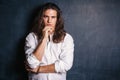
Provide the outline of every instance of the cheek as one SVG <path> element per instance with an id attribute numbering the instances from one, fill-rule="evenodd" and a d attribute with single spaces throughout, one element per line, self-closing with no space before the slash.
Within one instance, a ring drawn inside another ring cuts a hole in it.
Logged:
<path id="1" fill-rule="evenodd" d="M 56 19 L 54 22 L 55 26 L 57 22 L 57 21 Z"/>
<path id="2" fill-rule="evenodd" d="M 47 22 L 48 21 L 44 19 L 43 21 L 45 25 Z"/>

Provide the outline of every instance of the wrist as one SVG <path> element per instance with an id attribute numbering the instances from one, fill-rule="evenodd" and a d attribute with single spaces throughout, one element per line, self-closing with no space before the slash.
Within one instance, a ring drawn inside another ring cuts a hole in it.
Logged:
<path id="1" fill-rule="evenodd" d="M 42 41 L 47 41 L 48 37 L 43 37 Z"/>
<path id="2" fill-rule="evenodd" d="M 39 65 L 37 72 L 38 73 L 40 73 L 40 67 Z"/>
<path id="3" fill-rule="evenodd" d="M 40 45 L 42 43 L 46 43 L 47 42 L 47 38 L 45 38 L 43 37 L 40 42 Z"/>

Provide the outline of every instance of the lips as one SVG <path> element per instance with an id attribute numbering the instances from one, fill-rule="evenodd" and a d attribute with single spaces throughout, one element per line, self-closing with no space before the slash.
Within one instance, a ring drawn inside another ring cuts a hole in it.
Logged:
<path id="1" fill-rule="evenodd" d="M 47 26 L 52 26 L 52 24 L 47 24 Z"/>

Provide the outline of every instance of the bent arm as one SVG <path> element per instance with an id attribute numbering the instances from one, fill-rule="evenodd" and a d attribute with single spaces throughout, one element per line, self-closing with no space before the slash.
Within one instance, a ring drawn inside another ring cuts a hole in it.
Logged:
<path id="1" fill-rule="evenodd" d="M 39 66 L 41 62 L 42 57 L 44 53 L 44 51 L 46 40 L 44 40 L 46 39 L 42 40 L 42 42 L 38 44 L 38 47 L 37 44 L 37 38 L 35 34 L 34 33 L 30 33 L 26 38 L 25 45 L 25 49 L 26 59 L 28 63 L 31 68 L 35 68 Z M 37 47 L 36 48 L 36 46 L 37 46 Z"/>
<path id="2" fill-rule="evenodd" d="M 73 40 L 71 36 L 67 37 L 69 38 L 66 38 L 62 47 L 62 51 L 60 55 L 60 59 L 55 61 L 55 63 L 48 65 L 44 66 L 40 66 L 38 72 L 43 73 L 55 73 L 55 72 L 59 73 L 60 71 L 60 73 L 68 71 L 72 66 L 73 62 L 73 57 L 74 53 L 73 55 L 74 49 L 74 45 Z"/>
<path id="3" fill-rule="evenodd" d="M 60 73 L 65 72 L 69 70 L 70 70 L 73 64 L 74 52 L 74 42 L 72 37 L 68 34 L 67 34 L 65 38 L 62 46 L 62 50 L 60 51 L 62 51 L 60 55 L 60 59 L 55 62 L 55 68 L 56 72 L 62 72 Z"/>
<path id="4" fill-rule="evenodd" d="M 38 71 L 38 73 L 55 73 L 56 72 L 55 69 L 55 65 L 53 64 L 49 64 L 51 65 L 39 66 Z"/>
<path id="5" fill-rule="evenodd" d="M 45 47 L 47 42 L 47 38 L 43 38 L 45 39 L 42 39 L 40 43 L 39 43 L 37 47 L 33 53 L 38 60 L 41 61 L 44 53 Z"/>

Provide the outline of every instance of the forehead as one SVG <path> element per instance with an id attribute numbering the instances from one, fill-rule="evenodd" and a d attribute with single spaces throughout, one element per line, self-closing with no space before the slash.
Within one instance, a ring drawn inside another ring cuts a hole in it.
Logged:
<path id="1" fill-rule="evenodd" d="M 57 16 L 57 11 L 53 9 L 47 9 L 46 11 L 45 9 L 44 15 L 51 16 Z"/>

